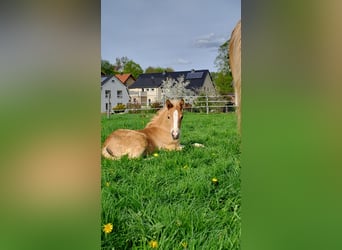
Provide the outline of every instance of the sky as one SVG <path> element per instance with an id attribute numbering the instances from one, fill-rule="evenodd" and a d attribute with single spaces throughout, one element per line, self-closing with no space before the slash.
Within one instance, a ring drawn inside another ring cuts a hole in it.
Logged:
<path id="1" fill-rule="evenodd" d="M 148 66 L 157 67 L 170 67 L 177 71 L 181 71 L 207 69 L 211 72 L 217 72 L 214 62 L 217 55 L 219 46 L 229 39 L 233 29 L 241 17 L 241 0 L 101 0 L 101 58 L 115 64 L 115 58 L 125 56 L 137 63 L 145 70 Z"/>

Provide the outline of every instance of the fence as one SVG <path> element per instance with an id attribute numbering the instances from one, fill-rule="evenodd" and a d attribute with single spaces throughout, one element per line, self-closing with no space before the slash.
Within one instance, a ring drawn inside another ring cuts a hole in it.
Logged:
<path id="1" fill-rule="evenodd" d="M 175 98 L 169 98 L 172 99 L 184 99 L 185 103 L 184 110 L 189 112 L 208 113 L 236 112 L 235 111 L 234 97 L 232 95 L 212 96 L 202 95 L 200 96 L 182 96 Z M 130 113 L 151 112 L 155 112 L 160 109 L 164 106 L 165 102 L 168 97 L 164 96 L 160 102 L 148 103 L 128 103 L 123 107 L 114 107 L 112 113 L 112 114 L 121 113 Z M 109 112 L 107 114 L 109 117 Z"/>

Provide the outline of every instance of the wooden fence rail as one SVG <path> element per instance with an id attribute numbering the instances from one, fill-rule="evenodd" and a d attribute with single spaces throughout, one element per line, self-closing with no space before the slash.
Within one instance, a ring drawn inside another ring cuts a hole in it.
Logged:
<path id="1" fill-rule="evenodd" d="M 184 110 L 189 112 L 210 113 L 235 112 L 235 106 L 233 96 L 229 95 L 221 96 L 200 96 L 192 96 L 190 97 L 186 96 L 182 97 L 182 96 L 174 98 L 169 99 L 179 99 L 183 98 L 186 104 L 185 105 Z M 167 97 L 163 97 L 163 101 L 159 102 L 152 103 L 149 105 L 146 103 L 127 103 L 124 108 L 115 109 L 115 106 L 110 114 L 125 113 L 132 113 L 149 112 L 153 113 L 162 108 Z"/>

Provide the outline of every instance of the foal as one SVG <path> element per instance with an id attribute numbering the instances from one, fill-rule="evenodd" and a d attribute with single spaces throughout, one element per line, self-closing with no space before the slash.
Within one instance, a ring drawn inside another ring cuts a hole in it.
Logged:
<path id="1" fill-rule="evenodd" d="M 146 154 L 149 154 L 158 149 L 175 150 L 180 150 L 181 148 L 179 138 L 180 140 L 180 131 L 183 115 L 182 113 L 184 104 L 184 100 L 182 99 L 179 101 L 173 101 L 167 100 L 164 108 L 158 111 L 156 115 L 146 126 L 144 129 L 140 130 L 118 129 L 108 136 L 103 145 L 102 154 L 105 158 L 112 159 L 118 159 L 127 154 L 129 158 L 136 158 Z"/>

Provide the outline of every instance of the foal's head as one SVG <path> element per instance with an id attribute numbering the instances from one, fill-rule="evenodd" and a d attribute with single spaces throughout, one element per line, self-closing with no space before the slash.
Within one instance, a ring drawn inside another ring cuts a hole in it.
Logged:
<path id="1" fill-rule="evenodd" d="M 169 100 L 166 101 L 167 113 L 167 118 L 168 127 L 170 128 L 170 132 L 173 139 L 175 140 L 179 139 L 180 133 L 181 124 L 183 116 L 183 112 L 184 100 L 182 99 L 179 101 L 174 101 L 172 102 Z"/>

